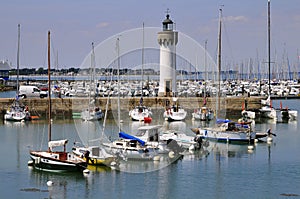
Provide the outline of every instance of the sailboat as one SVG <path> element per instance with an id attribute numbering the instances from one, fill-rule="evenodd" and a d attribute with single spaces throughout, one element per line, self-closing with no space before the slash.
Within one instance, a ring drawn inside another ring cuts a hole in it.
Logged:
<path id="1" fill-rule="evenodd" d="M 73 147 L 72 148 L 73 153 L 78 156 L 81 157 L 87 161 L 88 165 L 93 165 L 106 166 L 111 167 L 109 166 L 114 166 L 117 161 L 117 159 L 114 155 L 107 153 L 105 149 L 99 144 L 90 145 L 89 142 L 94 141 L 99 141 L 101 142 L 104 136 L 105 127 L 107 115 L 107 113 L 109 101 L 110 96 L 108 96 L 105 113 L 104 116 L 102 134 L 103 135 L 99 138 L 91 140 L 89 137 L 87 139 L 83 137 L 80 137 L 81 140 L 83 145 L 78 145 L 80 144 L 75 142 Z M 84 130 L 84 135 L 89 135 L 89 130 L 88 132 L 85 130 L 91 126 L 95 126 L 95 123 L 90 121 L 84 121 L 82 123 Z M 93 129 L 92 131 L 93 135 L 97 129 Z"/>
<path id="2" fill-rule="evenodd" d="M 105 142 L 101 144 L 105 147 L 106 151 L 111 154 L 120 157 L 124 160 L 152 160 L 157 156 L 159 148 L 155 146 L 147 146 L 145 142 L 134 136 L 124 133 L 126 132 L 121 132 L 120 124 L 121 120 L 120 115 L 120 74 L 120 65 L 119 42 L 119 38 L 117 38 L 116 46 L 117 52 L 118 64 L 118 71 L 117 69 L 118 75 L 118 119 L 117 121 L 119 134 L 119 139 L 115 140 L 111 142 Z"/>
<path id="3" fill-rule="evenodd" d="M 150 123 L 152 120 L 152 113 L 151 109 L 143 104 L 143 99 L 144 93 L 143 89 L 144 73 L 144 22 L 143 24 L 143 39 L 142 56 L 142 79 L 141 84 L 142 92 L 139 105 L 134 107 L 134 108 L 129 111 L 129 115 L 133 121 L 143 121 L 146 123 Z"/>
<path id="4" fill-rule="evenodd" d="M 19 100 L 19 58 L 20 40 L 20 24 L 18 24 L 18 41 L 17 60 L 17 87 L 16 98 L 12 105 L 7 109 L 5 114 L 4 116 L 4 120 L 9 121 L 16 121 L 31 120 L 31 116 L 27 106 L 24 106 Z"/>
<path id="5" fill-rule="evenodd" d="M 103 114 L 102 110 L 98 107 L 95 107 L 95 100 L 91 100 L 91 93 L 92 85 L 94 82 L 91 81 L 94 80 L 95 68 L 95 56 L 94 49 L 94 45 L 92 42 L 92 46 L 91 63 L 92 61 L 91 65 L 93 70 L 91 73 L 89 92 L 89 101 L 88 108 L 82 111 L 81 114 L 81 119 L 85 121 L 88 121 L 99 120 L 103 118 Z M 96 97 L 96 93 L 94 92 L 95 97 Z M 95 84 L 94 83 L 94 88 L 95 88 Z"/>
<path id="6" fill-rule="evenodd" d="M 53 171 L 57 172 L 74 171 L 81 171 L 85 170 L 87 166 L 87 162 L 81 158 L 76 156 L 72 153 L 66 151 L 66 145 L 69 141 L 66 139 L 53 141 L 51 138 L 52 131 L 51 130 L 51 95 L 48 95 L 48 102 L 49 100 L 48 107 L 48 150 L 44 151 L 39 151 L 31 150 L 30 155 L 31 161 L 28 162 L 29 165 L 31 165 L 38 170 Z M 51 86 L 50 71 L 50 30 L 48 33 L 48 90 L 50 91 Z M 59 151 L 54 151 L 54 147 L 63 147 L 63 150 Z"/>
<path id="7" fill-rule="evenodd" d="M 187 111 L 179 105 L 178 98 L 174 97 L 172 98 L 173 102 L 173 105 L 166 108 L 163 115 L 166 121 L 181 121 L 185 119 L 187 115 Z"/>
<path id="8" fill-rule="evenodd" d="M 241 124 L 225 119 L 226 120 L 221 119 L 217 119 L 217 127 L 199 128 L 195 128 L 191 130 L 197 134 L 201 138 L 207 140 L 211 140 L 219 142 L 236 143 L 253 143 L 255 139 L 266 137 L 268 133 L 256 133 L 250 124 Z M 218 104 L 218 108 L 217 117 L 220 112 L 220 89 L 221 57 L 221 39 L 222 17 L 222 10 L 220 7 L 219 20 L 219 39 L 218 52 L 219 52 L 218 56 L 219 84 Z"/>
<path id="9" fill-rule="evenodd" d="M 206 90 L 206 83 L 205 81 L 204 92 L 204 99 L 203 106 L 198 108 L 194 110 L 194 113 L 192 113 L 192 117 L 194 120 L 209 121 L 213 119 L 214 117 L 214 113 L 212 109 L 206 106 L 207 101 Z M 206 68 L 207 62 L 206 63 L 207 51 L 207 41 L 205 41 L 205 64 L 204 62 L 205 70 L 205 80 L 207 80 L 207 72 Z"/>

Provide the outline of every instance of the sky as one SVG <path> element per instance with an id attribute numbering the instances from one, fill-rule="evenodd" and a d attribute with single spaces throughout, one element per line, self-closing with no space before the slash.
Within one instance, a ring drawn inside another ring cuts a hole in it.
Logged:
<path id="1" fill-rule="evenodd" d="M 36 0 L 1 0 L 0 17 L 1 37 L 0 60 L 7 60 L 16 67 L 18 24 L 21 25 L 20 60 L 20 67 L 36 68 L 41 67 L 47 68 L 47 31 L 51 30 L 51 43 L 53 52 L 58 55 L 58 64 L 60 68 L 79 67 L 91 49 L 91 43 L 99 44 L 108 38 L 130 29 L 141 28 L 143 23 L 148 27 L 162 27 L 162 22 L 165 18 L 166 10 L 169 9 L 171 18 L 176 24 L 176 30 L 187 35 L 202 45 L 207 41 L 207 50 L 212 57 L 216 57 L 217 51 L 219 10 L 221 7 L 224 25 L 222 33 L 222 62 L 233 63 L 243 63 L 250 59 L 266 60 L 268 49 L 267 18 L 268 0 L 189 0 L 185 1 L 179 0 L 153 0 L 149 1 L 133 0 L 55 0 L 48 1 Z M 300 46 L 300 11 L 300 0 L 271 0 L 271 61 L 281 62 L 286 55 L 291 63 L 297 63 L 298 59 L 297 51 Z"/>

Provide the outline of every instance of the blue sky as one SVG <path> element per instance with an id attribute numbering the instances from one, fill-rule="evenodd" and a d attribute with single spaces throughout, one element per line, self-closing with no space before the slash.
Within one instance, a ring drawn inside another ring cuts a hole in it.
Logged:
<path id="1" fill-rule="evenodd" d="M 20 63 L 22 67 L 46 67 L 47 31 L 50 30 L 52 35 L 52 49 L 58 53 L 58 61 L 61 68 L 75 66 L 79 66 L 91 49 L 91 42 L 98 44 L 104 40 L 123 31 L 141 27 L 144 21 L 146 27 L 161 27 L 161 23 L 165 17 L 167 8 L 169 8 L 171 17 L 176 24 L 176 29 L 192 38 L 204 46 L 204 40 L 208 40 L 208 52 L 214 58 L 217 52 L 218 18 L 220 5 L 224 5 L 223 10 L 224 25 L 223 34 L 223 58 L 225 62 L 236 63 L 245 62 L 250 58 L 263 60 L 267 58 L 267 0 L 216 0 L 153 0 L 149 1 L 133 0 L 81 0 L 54 0 L 50 1 L 34 0 L 2 0 L 0 10 L 1 42 L 0 59 L 6 59 L 16 66 L 17 42 L 17 24 L 21 23 L 21 50 Z M 281 62 L 284 54 L 289 56 L 290 62 L 297 63 L 297 51 L 300 45 L 299 37 L 300 33 L 300 0 L 271 0 L 271 17 L 272 59 Z"/>

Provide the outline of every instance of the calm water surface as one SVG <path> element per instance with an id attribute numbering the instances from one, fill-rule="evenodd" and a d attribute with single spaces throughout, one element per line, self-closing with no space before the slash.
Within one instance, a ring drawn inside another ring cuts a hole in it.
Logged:
<path id="1" fill-rule="evenodd" d="M 164 166 L 160 163 L 146 162 L 141 163 L 131 162 L 123 165 L 122 171 L 99 167 L 90 168 L 92 172 L 87 177 L 80 173 L 71 173 L 60 174 L 36 171 L 27 166 L 30 149 L 47 149 L 47 123 L 43 120 L 26 123 L 4 123 L 1 119 L 0 130 L 0 154 L 2 158 L 0 166 L 0 198 L 277 198 L 288 198 L 284 194 L 295 194 L 299 195 L 289 198 L 300 198 L 300 143 L 299 121 L 284 123 L 275 123 L 271 121 L 256 122 L 256 129 L 264 131 L 268 128 L 272 128 L 273 132 L 277 134 L 272 144 L 258 143 L 253 151 L 249 152 L 246 145 L 229 145 L 210 142 L 210 146 L 200 153 L 186 155 L 181 159 Z M 56 118 L 53 122 L 53 139 L 69 138 L 69 151 L 74 140 L 97 138 L 102 132 L 102 121 L 95 124 L 87 124 L 80 121 L 68 120 L 61 118 Z M 188 120 L 184 122 L 174 123 L 160 123 L 175 129 L 184 130 L 191 134 L 190 127 L 196 127 L 202 124 Z M 124 119 L 123 128 L 126 132 L 138 128 L 139 124 Z M 283 105 L 299 110 L 299 100 L 284 100 Z M 117 130 L 112 121 L 108 121 L 105 134 L 112 136 Z M 55 184 L 49 189 L 46 184 L 47 180 L 52 180 Z M 275 101 L 273 105 L 279 108 L 279 101 Z"/>

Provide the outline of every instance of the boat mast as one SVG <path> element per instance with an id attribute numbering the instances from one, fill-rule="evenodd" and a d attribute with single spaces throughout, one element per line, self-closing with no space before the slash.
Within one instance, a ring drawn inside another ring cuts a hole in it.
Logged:
<path id="1" fill-rule="evenodd" d="M 121 131 L 120 124 L 121 126 L 120 117 L 120 71 L 119 73 L 120 69 L 120 56 L 119 41 L 119 36 L 117 39 L 117 57 L 118 55 L 117 59 L 118 63 L 117 62 L 118 67 L 117 71 L 118 87 L 118 102 L 117 100 L 118 104 L 118 122 L 119 132 Z"/>
<path id="2" fill-rule="evenodd" d="M 17 55 L 17 91 L 16 95 L 17 93 L 16 99 L 18 99 L 19 93 L 19 62 L 20 46 L 20 24 L 18 24 L 18 40 Z"/>
<path id="3" fill-rule="evenodd" d="M 205 82 L 204 87 L 204 100 L 206 97 L 206 85 L 207 81 L 206 83 L 207 79 L 207 40 L 205 40 L 205 54 L 204 58 L 205 64 L 204 62 L 205 72 L 205 79 L 204 84 Z"/>
<path id="4" fill-rule="evenodd" d="M 220 109 L 220 105 L 221 89 L 221 82 L 220 84 L 221 78 L 221 42 L 222 28 L 221 30 L 222 26 L 222 8 L 220 8 L 219 11 L 220 11 L 219 14 L 219 27 L 218 44 L 218 111 L 219 109 L 218 114 L 219 117 L 220 115 L 219 116 Z"/>
<path id="5" fill-rule="evenodd" d="M 142 32 L 143 30 L 142 40 L 142 80 L 141 83 L 142 81 L 141 87 L 142 85 L 142 97 L 143 95 L 143 87 L 144 81 L 143 83 L 144 79 L 144 21 L 143 24 L 142 29 L 143 27 Z"/>
<path id="6" fill-rule="evenodd" d="M 51 102 L 51 87 L 50 70 L 50 31 L 48 31 L 48 102 L 49 100 L 48 107 L 48 141 L 51 141 L 51 109 L 52 111 Z M 50 147 L 48 150 L 50 151 Z"/>
<path id="7" fill-rule="evenodd" d="M 270 49 L 271 49 L 270 42 L 270 30 L 271 32 L 270 23 L 270 0 L 268 0 L 268 68 L 269 78 L 268 76 L 269 82 L 269 95 L 271 95 L 271 86 L 270 82 L 271 78 L 271 64 Z"/>
<path id="8" fill-rule="evenodd" d="M 94 44 L 92 41 L 92 65 L 93 69 L 92 74 L 92 83 L 94 83 L 93 89 L 94 95 L 94 105 L 96 102 L 96 62 L 95 55 Z"/>

